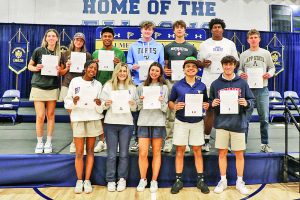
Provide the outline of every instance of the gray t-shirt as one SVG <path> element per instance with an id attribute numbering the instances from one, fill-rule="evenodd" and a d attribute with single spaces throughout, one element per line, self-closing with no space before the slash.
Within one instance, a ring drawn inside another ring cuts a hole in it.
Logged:
<path id="1" fill-rule="evenodd" d="M 168 60 L 168 68 L 171 68 L 171 60 L 185 60 L 187 57 L 192 56 L 196 58 L 198 53 L 196 48 L 191 44 L 185 41 L 184 43 L 177 43 L 174 41 L 165 46 L 164 53 L 164 60 Z M 166 77 L 169 78 L 171 77 Z"/>
<path id="2" fill-rule="evenodd" d="M 32 87 L 33 87 L 46 90 L 50 90 L 55 89 L 59 87 L 59 77 L 57 76 L 49 76 L 41 75 L 41 71 L 37 71 L 39 72 L 33 72 L 33 77 L 32 75 L 31 83 Z M 42 55 L 54 55 L 54 51 L 51 51 L 47 49 L 44 47 L 40 47 L 36 49 L 35 49 L 32 55 L 31 59 L 34 61 L 36 67 L 37 64 L 42 64 Z"/>
<path id="3" fill-rule="evenodd" d="M 271 56 L 270 52 L 262 48 L 257 49 L 259 50 L 253 51 L 249 49 L 243 52 L 240 56 L 240 64 L 238 73 L 239 75 L 242 73 L 247 73 L 247 68 L 263 68 L 264 73 L 268 73 L 272 76 L 274 75 L 275 71 L 275 67 L 273 62 Z M 264 87 L 267 86 L 268 86 L 268 79 L 264 79 L 264 83 L 263 81 Z"/>

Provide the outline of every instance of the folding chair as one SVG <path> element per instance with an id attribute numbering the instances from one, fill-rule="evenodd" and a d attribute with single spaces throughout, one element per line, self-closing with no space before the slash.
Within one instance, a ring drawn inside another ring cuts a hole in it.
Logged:
<path id="1" fill-rule="evenodd" d="M 3 95 L 0 99 L 0 118 L 11 118 L 13 122 L 14 126 L 15 124 L 15 122 L 18 116 L 18 111 L 20 104 L 20 91 L 18 90 L 6 90 Z M 18 99 L 18 101 L 12 101 L 16 99 L 17 97 Z"/>

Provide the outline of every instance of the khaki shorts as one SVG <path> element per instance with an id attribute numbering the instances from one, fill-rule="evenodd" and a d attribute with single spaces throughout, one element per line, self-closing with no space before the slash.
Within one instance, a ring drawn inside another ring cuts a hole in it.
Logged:
<path id="1" fill-rule="evenodd" d="M 191 123 L 183 122 L 177 119 L 175 119 L 174 126 L 173 143 L 174 145 L 183 146 L 187 145 L 196 146 L 202 146 L 204 143 L 204 135 L 203 120 L 199 122 L 195 123 Z"/>
<path id="2" fill-rule="evenodd" d="M 102 124 L 100 118 L 99 120 L 87 121 L 72 122 L 73 136 L 74 137 L 96 137 L 102 134 L 103 133 L 103 129 Z"/>
<path id="3" fill-rule="evenodd" d="M 246 133 L 239 133 L 235 132 L 227 131 L 223 129 L 216 129 L 216 134 L 215 147 L 219 149 L 228 149 L 229 143 L 230 141 L 231 145 L 231 149 L 234 151 L 244 150 L 246 149 L 245 134 Z"/>
<path id="4" fill-rule="evenodd" d="M 65 97 L 67 96 L 68 90 L 70 88 L 63 86 L 61 86 L 60 92 L 58 100 L 59 102 L 63 102 Z"/>
<path id="5" fill-rule="evenodd" d="M 47 90 L 45 90 L 33 87 L 31 89 L 29 100 L 32 101 L 56 101 L 58 98 L 59 89 Z"/>

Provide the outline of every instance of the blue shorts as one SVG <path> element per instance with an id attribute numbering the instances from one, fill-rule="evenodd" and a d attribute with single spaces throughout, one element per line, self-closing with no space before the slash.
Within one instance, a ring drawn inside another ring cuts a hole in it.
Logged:
<path id="1" fill-rule="evenodd" d="M 138 126 L 138 137 L 141 138 L 165 138 L 166 132 L 166 128 L 163 126 Z"/>

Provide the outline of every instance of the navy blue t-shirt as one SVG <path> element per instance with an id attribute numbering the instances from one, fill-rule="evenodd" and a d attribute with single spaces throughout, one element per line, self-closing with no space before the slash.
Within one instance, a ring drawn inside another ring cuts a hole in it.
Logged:
<path id="1" fill-rule="evenodd" d="M 203 94 L 203 102 L 207 102 L 208 98 L 205 84 L 203 84 L 200 80 L 196 79 L 196 81 L 193 86 L 191 86 L 187 83 L 185 78 L 182 79 L 173 85 L 175 86 L 172 87 L 171 94 L 169 100 L 169 101 L 176 102 L 185 102 L 185 94 Z M 176 118 L 181 121 L 183 122 L 194 123 L 200 122 L 203 118 L 204 117 L 187 117 L 183 114 L 185 114 L 185 108 L 182 109 L 177 111 L 176 112 Z"/>

